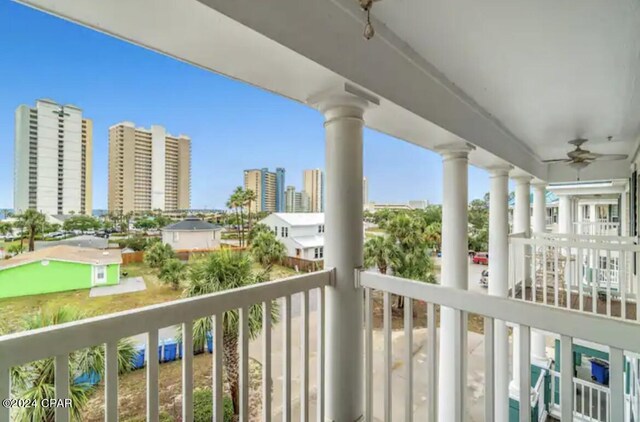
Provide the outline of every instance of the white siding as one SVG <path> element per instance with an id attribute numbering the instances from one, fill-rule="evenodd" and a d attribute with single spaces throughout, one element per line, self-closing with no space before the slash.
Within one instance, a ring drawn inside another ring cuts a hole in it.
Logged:
<path id="1" fill-rule="evenodd" d="M 209 230 L 205 231 L 162 231 L 162 242 L 169 245 L 175 250 L 213 249 L 218 248 L 220 244 L 220 239 L 221 235 L 219 230 Z"/>

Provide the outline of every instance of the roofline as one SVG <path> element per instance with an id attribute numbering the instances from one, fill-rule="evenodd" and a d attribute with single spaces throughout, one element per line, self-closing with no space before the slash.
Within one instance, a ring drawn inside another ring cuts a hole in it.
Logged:
<path id="1" fill-rule="evenodd" d="M 51 261 L 71 263 L 79 264 L 94 265 L 121 265 L 123 262 L 122 257 L 120 258 L 120 262 L 104 263 L 99 263 L 80 261 L 71 260 L 56 258 L 48 258 L 44 257 L 38 259 L 27 261 L 21 262 L 16 264 L 4 266 L 0 266 L 0 271 L 17 267 L 29 264 L 36 263 L 46 260 L 47 261 Z"/>

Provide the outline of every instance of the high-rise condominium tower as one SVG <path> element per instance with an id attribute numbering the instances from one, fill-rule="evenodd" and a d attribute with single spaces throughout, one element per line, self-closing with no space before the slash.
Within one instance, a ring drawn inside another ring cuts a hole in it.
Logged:
<path id="1" fill-rule="evenodd" d="M 310 212 L 324 212 L 324 175 L 321 169 L 313 169 L 309 170 L 304 170 L 303 175 L 303 190 L 309 197 L 309 202 Z"/>
<path id="2" fill-rule="evenodd" d="M 275 172 L 271 172 L 266 168 L 260 169 L 249 169 L 244 171 L 244 190 L 250 189 L 255 193 L 257 200 L 251 203 L 251 212 L 257 212 L 265 211 L 270 212 L 285 212 L 285 168 L 277 168 Z"/>
<path id="3" fill-rule="evenodd" d="M 81 108 L 71 105 L 61 105 L 49 99 L 39 99 L 34 108 L 22 104 L 16 109 L 15 118 L 14 181 L 14 207 L 17 214 L 27 209 L 35 209 L 49 215 L 75 213 L 92 214 L 92 121 L 83 117 Z"/>
<path id="4" fill-rule="evenodd" d="M 109 128 L 109 178 L 108 207 L 110 212 L 139 212 L 159 209 L 165 211 L 190 209 L 190 192 L 191 140 L 186 135 L 173 136 L 167 133 L 163 126 L 154 125 L 149 129 L 137 128 L 130 122 L 121 122 Z"/>
<path id="5" fill-rule="evenodd" d="M 305 191 L 296 192 L 294 186 L 288 186 L 285 192 L 285 212 L 290 213 L 309 212 L 309 198 Z"/>

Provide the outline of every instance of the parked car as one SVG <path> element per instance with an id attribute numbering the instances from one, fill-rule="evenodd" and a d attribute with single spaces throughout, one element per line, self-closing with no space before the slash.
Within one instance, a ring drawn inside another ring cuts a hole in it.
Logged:
<path id="1" fill-rule="evenodd" d="M 473 257 L 472 261 L 475 265 L 476 264 L 488 265 L 488 253 L 484 252 L 477 252 Z"/>

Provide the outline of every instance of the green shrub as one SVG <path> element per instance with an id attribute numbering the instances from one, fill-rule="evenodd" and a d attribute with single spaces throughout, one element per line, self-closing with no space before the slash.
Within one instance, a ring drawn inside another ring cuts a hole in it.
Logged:
<path id="1" fill-rule="evenodd" d="M 212 408 L 213 406 L 213 393 L 211 388 L 201 388 L 194 390 L 193 401 L 194 399 L 194 422 L 208 422 L 212 420 L 213 416 Z M 233 411 L 233 404 L 231 398 L 227 396 L 223 396 L 223 422 L 229 422 L 233 421 L 234 412 Z"/>

